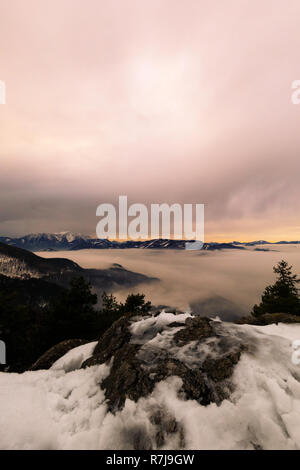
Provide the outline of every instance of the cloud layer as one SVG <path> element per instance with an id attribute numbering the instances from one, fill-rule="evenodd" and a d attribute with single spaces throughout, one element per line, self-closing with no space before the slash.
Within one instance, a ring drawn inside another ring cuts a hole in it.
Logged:
<path id="1" fill-rule="evenodd" d="M 116 202 L 118 195 L 126 193 L 131 202 L 154 203 L 158 202 L 179 203 L 197 202 L 206 204 L 206 239 L 256 238 L 287 239 L 299 238 L 299 190 L 300 106 L 291 105 L 291 82 L 299 77 L 299 2 L 278 0 L 255 1 L 231 0 L 224 2 L 202 0 L 166 1 L 127 0 L 106 2 L 97 0 L 29 0 L 25 3 L 14 0 L 2 0 L 0 15 L 0 78 L 6 82 L 8 104 L 0 106 L 1 162 L 0 185 L 0 230 L 2 234 L 18 235 L 30 232 L 70 230 L 93 234 L 96 226 L 96 206 L 103 202 Z"/>

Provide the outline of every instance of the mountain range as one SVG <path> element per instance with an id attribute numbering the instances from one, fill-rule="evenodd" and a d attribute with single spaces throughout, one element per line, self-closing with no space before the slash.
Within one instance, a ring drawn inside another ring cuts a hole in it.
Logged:
<path id="1" fill-rule="evenodd" d="M 29 234 L 22 237 L 15 238 L 11 237 L 0 237 L 0 242 L 16 247 L 23 248 L 32 251 L 70 251 L 86 249 L 127 249 L 131 248 L 148 249 L 185 249 L 186 240 L 162 239 L 156 239 L 140 241 L 127 240 L 123 242 L 105 239 L 99 239 L 79 234 L 68 232 L 62 232 L 60 233 L 47 233 Z M 257 241 L 245 243 L 235 241 L 230 243 L 220 243 L 214 242 L 208 243 L 204 243 L 203 248 L 205 250 L 236 249 L 244 249 L 245 246 L 252 246 L 270 243 L 266 241 Z M 289 242 L 281 242 L 284 243 L 291 243 Z"/>
<path id="2" fill-rule="evenodd" d="M 139 241 L 130 240 L 121 242 L 113 240 L 93 238 L 92 237 L 70 232 L 62 232 L 58 233 L 45 233 L 29 234 L 22 237 L 12 238 L 14 237 L 0 237 L 0 242 L 17 247 L 32 251 L 72 251 L 86 249 L 127 249 L 131 248 L 150 249 L 185 249 L 186 240 L 160 239 L 155 239 Z M 243 242 L 235 241 L 227 243 L 218 243 L 216 242 L 204 243 L 203 248 L 205 250 L 238 249 L 244 249 L 245 247 L 261 245 L 275 244 L 300 244 L 300 241 L 291 241 L 269 242 L 265 240 L 255 240 L 257 241 Z"/>

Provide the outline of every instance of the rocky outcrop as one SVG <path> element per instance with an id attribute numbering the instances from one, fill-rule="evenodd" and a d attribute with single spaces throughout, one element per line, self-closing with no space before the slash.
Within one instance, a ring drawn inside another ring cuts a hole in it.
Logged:
<path id="1" fill-rule="evenodd" d="M 205 317 L 201 317 L 197 316 L 198 317 L 192 317 L 187 319 L 185 323 L 185 328 L 180 330 L 174 335 L 174 339 L 175 343 L 179 345 L 183 345 L 188 343 L 192 341 L 202 340 L 214 336 L 216 333 L 213 327 L 213 322 L 209 319 Z"/>
<path id="2" fill-rule="evenodd" d="M 50 369 L 55 362 L 63 356 L 70 350 L 87 343 L 89 340 L 75 339 L 69 339 L 71 340 L 66 340 L 59 343 L 51 348 L 47 351 L 33 364 L 29 370 L 33 371 L 35 370 Z"/>
<path id="3" fill-rule="evenodd" d="M 129 317 L 123 317 L 113 323 L 113 324 L 102 336 L 96 346 L 94 350 L 93 356 L 87 360 L 82 364 L 82 367 L 86 367 L 104 363 L 108 361 L 116 354 L 130 341 L 131 335 L 128 329 L 130 325 Z"/>
<path id="4" fill-rule="evenodd" d="M 177 376 L 183 381 L 179 393 L 183 398 L 195 400 L 204 406 L 212 402 L 219 404 L 223 399 L 227 397 L 232 389 L 230 378 L 245 346 L 236 338 L 230 338 L 220 323 L 211 320 L 207 318 L 191 317 L 181 319 L 179 314 L 178 321 L 168 321 L 162 327 L 160 317 L 123 317 L 113 324 L 100 339 L 94 351 L 93 356 L 82 364 L 82 368 L 109 362 L 111 366 L 109 374 L 102 383 L 109 410 L 115 412 L 123 408 L 126 397 L 136 402 L 139 398 L 148 396 L 154 389 L 155 384 L 172 376 Z M 162 443 L 164 431 L 160 428 L 157 440 Z"/>

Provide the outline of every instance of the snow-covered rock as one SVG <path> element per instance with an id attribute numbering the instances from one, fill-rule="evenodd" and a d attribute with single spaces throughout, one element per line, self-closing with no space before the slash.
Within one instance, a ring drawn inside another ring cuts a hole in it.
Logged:
<path id="1" fill-rule="evenodd" d="M 80 368 L 83 361 L 93 353 L 95 344 L 90 343 L 70 351 L 56 362 L 50 370 L 18 374 L 0 373 L 0 449 L 131 449 L 152 448 L 177 449 L 183 447 L 187 449 L 300 449 L 300 365 L 293 364 L 291 342 L 300 338 L 300 324 L 258 326 L 226 324 L 217 321 L 213 326 L 222 331 L 222 337 L 228 340 L 228 345 L 242 341 L 245 347 L 231 377 L 232 393 L 219 404 L 212 402 L 205 406 L 179 392 L 182 386 L 182 379 L 177 376 L 170 376 L 156 383 L 150 394 L 141 397 L 135 401 L 127 398 L 123 407 L 113 413 L 109 409 L 103 384 L 110 374 L 114 365 L 114 357 L 106 363 Z M 181 347 L 181 343 L 172 340 L 175 334 L 185 330 L 184 323 L 191 315 L 182 316 L 162 313 L 156 317 L 137 319 L 130 324 L 131 344 L 141 346 L 140 351 L 168 351 L 189 367 L 200 368 L 206 357 L 213 355 L 215 340 L 211 344 L 208 333 L 205 341 L 189 341 Z M 187 333 L 180 333 L 179 338 L 186 338 Z"/>

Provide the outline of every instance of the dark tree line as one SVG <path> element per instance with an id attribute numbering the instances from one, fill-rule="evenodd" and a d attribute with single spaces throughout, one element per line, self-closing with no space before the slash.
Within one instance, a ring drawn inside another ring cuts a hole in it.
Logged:
<path id="1" fill-rule="evenodd" d="M 0 280 L 0 337 L 6 344 L 8 371 L 24 371 L 33 364 L 43 353 L 56 344 L 64 340 L 77 338 L 89 340 L 95 340 L 121 316 L 127 314 L 139 314 L 148 312 L 151 306 L 151 302 L 145 302 L 144 294 L 130 294 L 124 303 L 118 303 L 113 295 L 102 294 L 102 309 L 96 308 L 97 302 L 97 295 L 92 293 L 90 285 L 81 277 L 72 280 L 68 289 L 63 288 L 38 279 L 22 281 L 10 279 L 2 276 Z"/>

